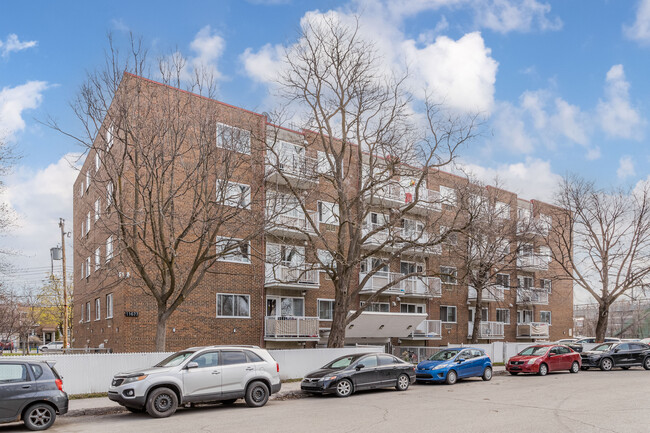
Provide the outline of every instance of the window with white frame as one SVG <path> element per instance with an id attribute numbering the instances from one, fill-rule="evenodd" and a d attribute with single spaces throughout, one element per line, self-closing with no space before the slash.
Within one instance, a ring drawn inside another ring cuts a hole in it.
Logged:
<path id="1" fill-rule="evenodd" d="M 216 316 L 222 318 L 250 318 L 250 295 L 232 294 L 227 294 L 219 293 L 217 296 L 217 312 Z"/>
<path id="2" fill-rule="evenodd" d="M 440 233 L 443 237 L 446 233 L 446 236 L 444 242 L 446 244 L 456 246 L 458 243 L 458 234 L 457 232 L 447 233 L 449 230 L 449 228 L 445 226 L 440 226 Z"/>
<path id="3" fill-rule="evenodd" d="M 106 132 L 106 149 L 108 152 L 112 146 L 114 142 L 114 127 L 112 123 L 107 129 Z"/>
<path id="4" fill-rule="evenodd" d="M 488 308 L 482 308 L 481 311 L 481 321 L 486 323 L 489 319 L 489 312 Z M 469 307 L 469 322 L 474 322 L 475 312 L 475 308 L 473 307 Z"/>
<path id="5" fill-rule="evenodd" d="M 318 201 L 318 212 L 319 222 L 324 224 L 339 225 L 339 208 L 338 204 L 328 203 L 330 202 Z"/>
<path id="6" fill-rule="evenodd" d="M 426 313 L 426 308 L 425 304 L 402 303 L 401 303 L 400 306 L 400 312 L 402 313 L 415 314 Z"/>
<path id="7" fill-rule="evenodd" d="M 221 123 L 217 123 L 216 130 L 216 145 L 221 148 L 241 153 L 250 154 L 251 140 L 251 132 L 243 129 Z"/>
<path id="8" fill-rule="evenodd" d="M 94 253 L 95 263 L 95 271 L 97 271 L 100 267 L 101 253 L 101 249 L 100 247 L 96 248 L 96 249 Z"/>
<path id="9" fill-rule="evenodd" d="M 94 207 L 95 211 L 95 215 L 94 219 L 96 223 L 100 217 L 101 211 L 101 199 L 98 198 L 95 202 Z"/>
<path id="10" fill-rule="evenodd" d="M 106 208 L 110 207 L 113 202 L 114 185 L 112 181 L 111 181 L 107 184 L 106 195 Z"/>
<path id="11" fill-rule="evenodd" d="M 83 323 L 85 319 L 85 304 L 82 304 L 80 310 L 80 319 L 79 323 Z"/>
<path id="12" fill-rule="evenodd" d="M 113 255 L 113 236 L 109 236 L 106 241 L 106 261 L 107 263 L 112 259 Z"/>
<path id="13" fill-rule="evenodd" d="M 508 289 L 510 288 L 510 275 L 508 274 L 498 273 L 496 276 L 496 285 L 503 288 Z"/>
<path id="14" fill-rule="evenodd" d="M 510 219 L 510 215 L 511 209 L 509 204 L 504 202 L 496 201 L 495 206 L 495 210 L 496 216 L 497 218 L 506 219 Z"/>
<path id="15" fill-rule="evenodd" d="M 326 320 L 328 321 L 333 319 L 334 300 L 328 299 L 318 299 L 318 316 L 320 320 Z"/>
<path id="16" fill-rule="evenodd" d="M 80 184 L 80 197 L 83 197 L 85 191 L 83 179 Z"/>
<path id="17" fill-rule="evenodd" d="M 86 265 L 85 261 L 82 261 L 80 269 L 81 277 L 82 280 L 85 279 L 86 275 Z"/>
<path id="18" fill-rule="evenodd" d="M 539 254 L 542 259 L 543 260 L 548 264 L 551 260 L 551 251 L 549 247 L 544 246 L 540 246 L 539 249 Z"/>
<path id="19" fill-rule="evenodd" d="M 457 277 L 457 271 L 456 267 L 440 266 L 440 278 L 442 283 L 447 284 L 458 284 Z"/>
<path id="20" fill-rule="evenodd" d="M 86 278 L 88 278 L 89 277 L 91 272 L 90 273 L 91 267 L 91 258 L 89 257 L 87 257 L 85 261 L 86 266 Z"/>
<path id="21" fill-rule="evenodd" d="M 403 229 L 402 233 L 402 237 L 406 239 L 417 240 L 420 236 L 424 236 L 424 223 L 420 221 L 405 218 L 401 220 L 401 228 Z"/>
<path id="22" fill-rule="evenodd" d="M 383 302 L 371 302 L 365 309 L 365 311 L 372 312 L 388 312 L 390 311 L 390 307 L 389 303 Z M 367 303 L 365 301 L 361 301 L 360 303 L 360 307 L 364 307 Z"/>
<path id="23" fill-rule="evenodd" d="M 446 323 L 456 323 L 457 321 L 457 311 L 456 306 L 440 306 L 440 314 L 441 322 Z"/>
<path id="24" fill-rule="evenodd" d="M 86 191 L 88 191 L 91 180 L 90 169 L 87 169 L 86 172 L 85 176 L 86 180 L 86 187 L 85 185 Z"/>
<path id="25" fill-rule="evenodd" d="M 532 277 L 528 276 L 518 276 L 517 278 L 518 284 L 518 288 L 526 289 L 530 289 L 534 287 L 534 280 Z"/>
<path id="26" fill-rule="evenodd" d="M 85 229 L 85 221 L 83 220 L 82 219 L 81 224 L 80 231 L 81 229 L 80 238 L 83 238 L 86 232 Z"/>
<path id="27" fill-rule="evenodd" d="M 502 323 L 506 324 L 510 324 L 510 310 L 508 309 L 497 308 L 496 311 L 496 321 Z"/>
<path id="28" fill-rule="evenodd" d="M 218 260 L 223 261 L 243 263 L 250 263 L 250 242 L 244 242 L 240 239 L 220 237 L 216 239 L 216 252 L 219 257 Z"/>
<path id="29" fill-rule="evenodd" d="M 444 204 L 451 206 L 456 206 L 457 202 L 457 198 L 455 189 L 443 186 L 440 186 L 439 189 L 441 201 Z"/>
<path id="30" fill-rule="evenodd" d="M 388 263 L 384 259 L 372 257 L 365 260 L 360 263 L 360 273 L 368 273 L 376 269 L 378 269 L 374 275 L 384 275 L 388 274 L 389 270 Z"/>
<path id="31" fill-rule="evenodd" d="M 84 321 L 89 322 L 90 322 L 91 318 L 91 303 L 89 302 L 87 302 L 85 308 L 86 306 L 86 317 L 85 315 L 86 320 Z"/>
<path id="32" fill-rule="evenodd" d="M 546 289 L 549 294 L 553 293 L 552 292 L 552 280 L 548 279 L 542 279 L 540 280 L 541 288 Z"/>
<path id="33" fill-rule="evenodd" d="M 99 153 L 99 152 L 96 151 L 95 154 L 95 171 L 98 172 L 101 164 Z"/>
<path id="34" fill-rule="evenodd" d="M 318 259 L 324 268 L 331 269 L 336 269 L 336 262 L 333 258 L 331 252 L 327 250 L 323 250 L 319 249 L 318 251 L 317 249 L 317 255 Z M 322 269 L 323 272 L 326 269 Z"/>
<path id="35" fill-rule="evenodd" d="M 96 321 L 101 319 L 101 303 L 100 298 L 96 298 L 95 301 L 95 319 Z"/>
<path id="36" fill-rule="evenodd" d="M 418 274 L 423 274 L 424 270 L 424 265 L 425 264 L 421 263 L 402 261 L 400 263 L 400 272 L 402 275 L 413 274 L 417 273 Z"/>
<path id="37" fill-rule="evenodd" d="M 86 218 L 85 233 L 87 236 L 88 234 L 90 229 L 91 221 L 91 213 L 90 210 L 87 214 Z"/>
<path id="38" fill-rule="evenodd" d="M 266 315 L 270 317 L 304 317 L 304 298 L 300 297 L 291 297 L 269 296 L 267 299 Z"/>
<path id="39" fill-rule="evenodd" d="M 112 293 L 106 295 L 106 318 L 108 319 L 113 318 L 113 295 Z"/>
<path id="40" fill-rule="evenodd" d="M 533 322 L 533 311 L 531 310 L 517 310 L 517 323 L 520 324 L 528 324 Z"/>
<path id="41" fill-rule="evenodd" d="M 518 207 L 517 212 L 518 219 L 523 222 L 527 222 L 531 217 L 531 212 L 530 210 L 526 208 Z"/>
<path id="42" fill-rule="evenodd" d="M 551 311 L 540 311 L 540 322 L 546 323 L 550 325 L 551 325 Z"/>
<path id="43" fill-rule="evenodd" d="M 238 207 L 248 209 L 251 201 L 251 190 L 250 185 L 233 182 L 218 180 L 217 183 L 217 201 L 227 206 Z"/>

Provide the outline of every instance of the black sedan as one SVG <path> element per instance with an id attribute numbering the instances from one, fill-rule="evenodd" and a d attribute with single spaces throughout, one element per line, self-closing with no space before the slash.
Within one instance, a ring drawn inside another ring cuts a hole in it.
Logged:
<path id="1" fill-rule="evenodd" d="M 582 369 L 586 370 L 592 367 L 598 367 L 604 371 L 608 371 L 615 367 L 619 367 L 625 369 L 635 366 L 643 366 L 646 370 L 650 370 L 650 346 L 639 342 L 621 343 L 610 342 L 601 344 L 590 350 L 581 353 L 582 361 Z"/>
<path id="2" fill-rule="evenodd" d="M 346 397 L 359 390 L 389 387 L 394 387 L 398 390 L 403 391 L 407 390 L 410 384 L 415 381 L 415 369 L 413 365 L 389 354 L 375 353 L 367 353 L 344 356 L 336 359 L 319 369 L 306 375 L 301 384 L 301 388 L 304 392 L 323 394 L 333 393 L 340 397 Z"/>
<path id="3" fill-rule="evenodd" d="M 583 344 L 592 344 L 596 343 L 596 338 L 592 337 L 588 337 L 586 338 L 582 338 L 571 343 L 564 343 L 564 345 L 568 346 L 574 351 L 580 353 L 583 351 Z M 607 343 L 620 342 L 620 339 L 611 337 L 604 338 L 604 342 Z"/>

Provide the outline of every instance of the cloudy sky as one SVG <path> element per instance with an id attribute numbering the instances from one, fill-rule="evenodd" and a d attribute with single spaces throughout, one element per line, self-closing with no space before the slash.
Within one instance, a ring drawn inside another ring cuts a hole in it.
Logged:
<path id="1" fill-rule="evenodd" d="M 221 1 L 191 1 L 182 6 L 175 1 L 139 2 L 114 0 L 110 2 L 29 2 L 5 2 L 0 19 L 0 133 L 23 157 L 5 181 L 4 201 L 10 203 L 18 218 L 18 226 L 0 241 L 0 248 L 16 251 L 11 259 L 17 269 L 9 277 L 14 284 L 35 284 L 50 267 L 49 248 L 61 242 L 57 222 L 63 216 L 71 229 L 72 187 L 81 147 L 40 123 L 52 117 L 70 131 L 79 130 L 68 104 L 83 81 L 85 72 L 101 66 L 106 47 L 106 34 L 112 31 L 119 42 L 131 31 L 142 36 L 152 56 L 167 55 L 173 50 L 180 50 L 195 63 L 208 63 L 219 76 L 220 100 L 259 112 L 275 108 L 276 100 L 269 96 L 270 83 L 281 66 L 280 60 L 284 48 L 294 43 L 300 21 L 329 13 L 344 21 L 359 15 L 362 35 L 374 42 L 387 69 L 401 71 L 408 65 L 410 86 L 417 100 L 427 91 L 443 97 L 455 111 L 483 113 L 488 118 L 484 134 L 462 152 L 462 164 L 484 180 L 497 176 L 512 190 L 529 199 L 549 200 L 559 177 L 571 171 L 596 180 L 602 186 L 632 186 L 649 176 L 650 60 L 650 0 L 594 0 L 556 1 L 532 0 L 353 0 L 348 2 L 279 0 Z"/>

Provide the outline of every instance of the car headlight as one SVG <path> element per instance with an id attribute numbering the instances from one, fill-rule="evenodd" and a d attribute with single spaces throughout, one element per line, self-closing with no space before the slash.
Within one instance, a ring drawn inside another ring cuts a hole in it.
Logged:
<path id="1" fill-rule="evenodd" d="M 141 381 L 147 378 L 149 376 L 145 374 L 139 374 L 137 375 L 133 375 L 124 379 L 122 385 L 135 382 Z"/>
<path id="2" fill-rule="evenodd" d="M 528 360 L 527 364 L 534 364 L 538 359 L 539 358 L 535 358 Z"/>
<path id="3" fill-rule="evenodd" d="M 321 381 L 327 381 L 336 380 L 337 378 L 337 376 L 335 375 L 333 376 L 329 376 L 321 378 Z"/>
<path id="4" fill-rule="evenodd" d="M 434 367 L 432 367 L 432 370 L 436 370 L 444 368 L 448 365 L 444 364 L 440 364 L 442 365 L 438 365 Z"/>

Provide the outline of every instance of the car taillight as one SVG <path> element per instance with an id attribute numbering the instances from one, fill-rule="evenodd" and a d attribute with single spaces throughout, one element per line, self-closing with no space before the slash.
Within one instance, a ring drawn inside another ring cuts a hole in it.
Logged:
<path id="1" fill-rule="evenodd" d="M 63 383 L 61 379 L 55 379 L 55 382 L 58 389 L 63 392 Z"/>
<path id="2" fill-rule="evenodd" d="M 276 362 L 276 369 L 279 374 L 279 363 Z"/>

